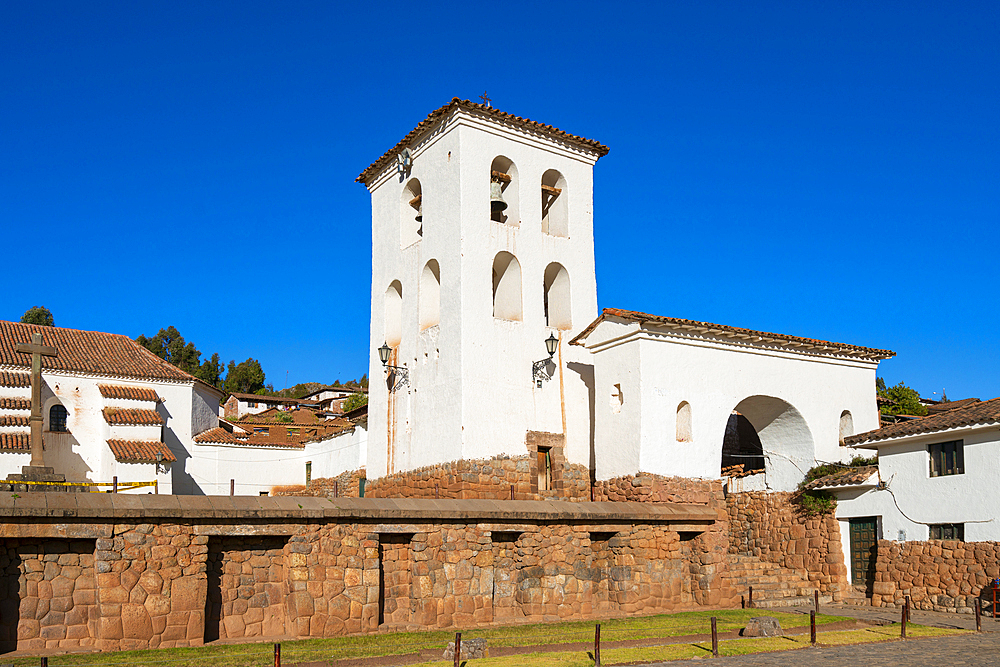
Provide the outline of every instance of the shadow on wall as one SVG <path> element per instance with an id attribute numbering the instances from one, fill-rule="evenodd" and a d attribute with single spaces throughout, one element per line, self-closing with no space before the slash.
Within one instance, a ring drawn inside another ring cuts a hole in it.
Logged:
<path id="1" fill-rule="evenodd" d="M 177 460 L 170 467 L 172 491 L 173 495 L 206 495 L 190 473 L 186 470 L 188 462 L 193 456 L 184 446 L 176 436 L 172 430 L 168 428 L 171 416 L 164 403 L 160 401 L 155 408 L 157 412 L 163 420 L 162 435 L 163 441 L 174 455 Z"/>
<path id="2" fill-rule="evenodd" d="M 20 616 L 20 606 L 19 583 L 21 564 L 21 559 L 16 550 L 11 548 L 0 547 L 0 654 L 11 652 L 17 650 L 17 632 Z"/>
<path id="3" fill-rule="evenodd" d="M 589 435 L 589 468 L 593 477 L 596 467 L 595 430 L 596 392 L 595 375 L 594 366 L 590 364 L 585 364 L 578 362 L 567 362 L 567 369 L 578 374 L 588 390 L 589 414 L 589 422 L 590 426 Z M 592 478 L 591 482 L 593 486 L 594 481 Z"/>

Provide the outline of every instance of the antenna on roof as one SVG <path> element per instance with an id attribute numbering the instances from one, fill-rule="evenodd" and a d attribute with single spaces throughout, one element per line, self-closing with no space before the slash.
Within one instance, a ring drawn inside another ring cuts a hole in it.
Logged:
<path id="1" fill-rule="evenodd" d="M 483 104 L 488 107 L 491 107 L 491 102 L 492 100 L 487 96 L 487 92 L 485 90 L 483 94 L 484 95 L 479 96 L 479 99 L 481 99 Z"/>

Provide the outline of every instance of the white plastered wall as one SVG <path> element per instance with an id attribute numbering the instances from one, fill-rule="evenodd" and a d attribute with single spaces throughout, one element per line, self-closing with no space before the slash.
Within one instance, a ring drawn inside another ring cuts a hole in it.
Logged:
<path id="1" fill-rule="evenodd" d="M 728 418 L 736 407 L 756 426 L 767 457 L 766 488 L 776 491 L 792 490 L 817 461 L 842 461 L 855 452 L 839 445 L 840 414 L 849 409 L 860 432 L 878 427 L 874 382 L 877 363 L 737 345 L 720 340 L 685 338 L 632 322 L 606 319 L 588 336 L 584 344 L 593 349 L 598 400 L 596 414 L 597 480 L 641 472 L 714 479 L 720 476 L 722 443 Z M 682 442 L 676 441 L 676 409 L 684 400 L 691 405 L 691 440 Z M 620 415 L 613 414 L 605 397 L 619 384 L 628 389 Z M 779 406 L 791 407 L 782 413 Z"/>
<path id="2" fill-rule="evenodd" d="M 888 490 L 869 489 L 862 492 L 847 490 L 835 492 L 838 498 L 837 517 L 845 523 L 851 518 L 880 517 L 884 539 L 897 540 L 901 530 L 905 532 L 905 539 L 922 541 L 929 539 L 929 524 L 964 523 L 965 541 L 1000 541 L 1000 495 L 996 491 L 997 481 L 1000 477 L 1000 428 L 994 425 L 987 427 L 971 427 L 938 434 L 890 441 L 878 445 L 879 473 Z M 930 477 L 928 445 L 962 439 L 965 470 L 964 474 Z M 873 450 L 858 448 L 858 454 L 869 455 Z"/>
<path id="3" fill-rule="evenodd" d="M 369 478 L 453 460 L 524 454 L 526 431 L 566 432 L 566 456 L 571 463 L 590 464 L 590 359 L 586 351 L 567 346 L 573 332 L 546 328 L 543 307 L 544 270 L 556 261 L 569 272 L 573 329 L 579 330 L 597 316 L 592 223 L 592 173 L 594 154 L 458 112 L 433 133 L 411 146 L 413 165 L 405 180 L 389 169 L 371 182 L 373 214 L 373 260 L 369 420 L 371 432 L 367 466 Z M 383 301 L 386 288 L 396 279 L 402 284 L 402 339 L 391 363 L 409 368 L 409 384 L 390 394 L 376 350 L 384 342 Z M 493 260 L 500 251 L 514 254 L 521 268 L 523 313 L 520 322 L 493 318 Z M 548 169 L 558 169 L 565 178 L 570 237 L 547 236 L 541 229 L 541 176 Z M 500 223 L 490 220 L 490 168 L 497 155 L 511 159 L 517 170 L 518 219 Z M 411 177 L 421 181 L 424 232 L 420 240 L 400 249 L 400 192 Z M 440 324 L 420 331 L 417 292 L 422 269 L 431 258 L 440 265 Z M 553 364 L 554 377 L 538 388 L 532 377 L 532 362 L 546 358 L 544 341 L 551 332 L 562 339 Z"/>

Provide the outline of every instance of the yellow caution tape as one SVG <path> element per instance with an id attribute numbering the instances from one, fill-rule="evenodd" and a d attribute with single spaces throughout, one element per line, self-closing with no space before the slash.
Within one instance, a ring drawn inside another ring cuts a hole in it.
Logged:
<path id="1" fill-rule="evenodd" d="M 2 480 L 0 483 L 10 484 L 68 486 L 79 487 L 115 487 L 115 482 L 58 482 L 36 481 L 24 481 Z M 118 488 L 129 488 L 152 487 L 157 486 L 158 482 L 155 481 L 151 482 L 117 482 Z"/>

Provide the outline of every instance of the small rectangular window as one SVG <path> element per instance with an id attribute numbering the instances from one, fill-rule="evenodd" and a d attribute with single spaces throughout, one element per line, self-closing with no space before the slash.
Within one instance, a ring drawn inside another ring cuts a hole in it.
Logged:
<path id="1" fill-rule="evenodd" d="M 964 524 L 935 524 L 930 526 L 930 539 L 935 540 L 957 540 L 964 541 Z"/>
<path id="2" fill-rule="evenodd" d="M 928 448 L 930 460 L 930 476 L 933 477 L 960 474 L 964 474 L 963 440 L 931 444 Z"/>

